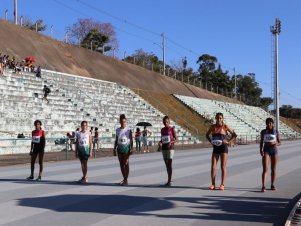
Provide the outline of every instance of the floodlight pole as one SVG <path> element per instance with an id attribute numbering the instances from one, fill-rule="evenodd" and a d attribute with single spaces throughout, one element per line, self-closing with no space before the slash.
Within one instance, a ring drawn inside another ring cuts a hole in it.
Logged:
<path id="1" fill-rule="evenodd" d="M 274 74 L 275 72 L 274 83 L 275 89 L 274 96 L 276 115 L 276 129 L 279 130 L 279 90 L 278 71 L 278 37 L 281 31 L 281 22 L 277 17 L 276 19 L 275 24 L 276 25 L 271 27 L 271 31 L 272 33 L 275 37 L 275 48 L 274 69 L 275 67 Z"/>

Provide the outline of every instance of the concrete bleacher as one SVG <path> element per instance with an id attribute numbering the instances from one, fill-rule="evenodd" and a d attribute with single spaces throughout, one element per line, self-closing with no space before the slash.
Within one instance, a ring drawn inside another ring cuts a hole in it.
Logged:
<path id="1" fill-rule="evenodd" d="M 119 125 L 119 115 L 123 113 L 127 116 L 128 125 L 134 130 L 138 122 L 150 122 L 153 126 L 150 128 L 153 133 L 152 137 L 159 137 L 162 126 L 162 120 L 163 114 L 152 106 L 131 90 L 124 86 L 111 82 L 104 81 L 73 75 L 45 70 L 42 71 L 42 78 L 38 78 L 33 74 L 24 72 L 21 74 L 16 74 L 9 70 L 7 70 L 4 77 L 0 77 L 0 114 L 2 119 L 0 122 L 0 131 L 1 137 L 16 137 L 18 133 L 23 133 L 28 137 L 33 127 L 33 123 L 35 119 L 40 119 L 46 132 L 48 137 L 65 137 L 67 132 L 71 132 L 80 126 L 80 122 L 84 120 L 88 121 L 89 126 L 98 127 L 100 136 L 114 139 L 116 129 Z M 183 139 L 185 143 L 193 142 L 191 134 L 173 122 L 170 123 L 175 126 L 179 136 L 185 136 Z M 48 98 L 50 102 L 42 101 L 44 85 L 50 86 L 51 92 Z M 112 143 L 106 143 L 102 147 L 112 147 Z"/>
<path id="2" fill-rule="evenodd" d="M 272 115 L 260 108 L 246 105 L 224 102 L 214 100 L 204 99 L 179 95 L 173 95 L 185 104 L 207 119 L 213 122 L 215 121 L 215 114 L 218 112 L 222 112 L 224 116 L 225 123 L 229 125 L 239 136 L 248 136 L 248 139 L 254 139 L 258 138 L 260 132 L 265 126 L 265 119 L 268 117 L 273 117 Z M 284 123 L 280 122 L 280 128 L 279 130 L 282 135 L 286 137 L 300 137 L 300 134 L 295 131 Z"/>

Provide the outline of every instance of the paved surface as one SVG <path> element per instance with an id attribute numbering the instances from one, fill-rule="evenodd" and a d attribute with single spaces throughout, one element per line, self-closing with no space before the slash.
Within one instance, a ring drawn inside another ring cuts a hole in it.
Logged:
<path id="1" fill-rule="evenodd" d="M 211 149 L 183 151 L 178 151 L 175 156 L 174 165 L 174 188 L 159 187 L 166 181 L 166 173 L 160 153 L 132 156 L 131 161 L 130 187 L 122 187 L 114 185 L 121 179 L 116 157 L 91 160 L 89 164 L 89 185 L 79 185 L 72 181 L 81 178 L 79 161 L 51 163 L 46 163 L 44 181 L 40 183 L 28 182 L 23 180 L 28 174 L 29 170 L 27 165 L 0 168 L 0 225 L 32 225 L 53 225 L 58 226 L 75 225 L 146 225 L 277 225 L 281 225 L 289 212 L 292 201 L 301 191 L 301 155 L 300 151 L 301 140 L 282 144 L 280 152 L 280 160 L 278 168 L 277 192 L 268 191 L 263 194 L 259 192 L 260 188 L 261 163 L 257 145 L 240 146 L 230 149 L 228 165 L 228 177 L 225 191 L 208 191 Z"/>

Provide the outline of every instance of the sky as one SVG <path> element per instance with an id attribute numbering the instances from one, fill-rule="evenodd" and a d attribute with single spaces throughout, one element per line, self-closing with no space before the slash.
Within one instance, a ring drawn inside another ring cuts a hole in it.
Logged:
<path id="1" fill-rule="evenodd" d="M 152 52 L 161 57 L 163 52 L 157 44 L 163 42 L 160 35 L 163 31 L 166 36 L 166 63 L 176 62 L 186 56 L 188 60 L 188 66 L 197 69 L 196 61 L 200 55 L 206 53 L 216 56 L 223 69 L 229 71 L 229 75 L 233 74 L 232 68 L 235 68 L 237 73 L 245 74 L 250 73 L 256 73 L 256 79 L 263 90 L 263 96 L 271 96 L 271 69 L 272 65 L 271 50 L 272 45 L 270 28 L 275 22 L 275 18 L 279 18 L 282 23 L 279 39 L 279 70 L 280 104 L 290 104 L 296 107 L 301 107 L 301 72 L 301 30 L 299 30 L 301 19 L 301 0 L 295 0 L 171 0 L 56 0 L 19 0 L 19 16 L 31 17 L 34 21 L 39 18 L 43 18 L 48 27 L 44 34 L 50 35 L 50 26 L 53 25 L 53 34 L 58 40 L 63 40 L 67 27 L 76 22 L 77 18 L 92 18 L 100 22 L 110 22 L 115 28 L 119 45 L 118 57 L 122 58 L 125 51 L 128 55 L 141 48 L 148 52 Z M 7 8 L 9 19 L 13 19 L 13 0 L 0 0 L 0 17 L 4 19 L 4 12 Z M 87 3 L 94 8 L 87 7 Z"/>

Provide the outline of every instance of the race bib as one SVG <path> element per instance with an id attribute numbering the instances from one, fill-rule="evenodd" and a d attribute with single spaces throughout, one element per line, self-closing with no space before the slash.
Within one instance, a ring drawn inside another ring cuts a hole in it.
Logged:
<path id="1" fill-rule="evenodd" d="M 161 140 L 162 138 L 162 143 L 165 144 L 172 142 L 171 141 L 170 136 L 168 135 L 166 136 L 162 136 Z"/>
<path id="2" fill-rule="evenodd" d="M 40 143 L 40 136 L 32 136 L 32 142 L 35 143 Z"/>
<path id="3" fill-rule="evenodd" d="M 118 143 L 124 145 L 126 145 L 128 142 L 128 140 L 126 136 L 125 135 L 123 136 L 118 139 Z"/>
<path id="4" fill-rule="evenodd" d="M 267 143 L 276 143 L 276 135 L 270 134 L 265 134 L 264 137 L 264 142 Z"/>

